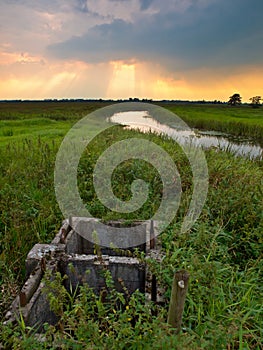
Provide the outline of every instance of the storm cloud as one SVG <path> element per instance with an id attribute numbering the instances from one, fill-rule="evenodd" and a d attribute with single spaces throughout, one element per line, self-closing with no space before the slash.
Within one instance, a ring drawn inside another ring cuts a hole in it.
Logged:
<path id="1" fill-rule="evenodd" d="M 53 44 L 48 47 L 48 52 L 61 59 L 77 58 L 91 63 L 119 60 L 127 61 L 132 60 L 149 61 L 167 65 L 168 70 L 197 67 L 215 67 L 219 65 L 257 64 L 263 61 L 263 46 L 261 45 L 263 37 L 263 27 L 262 22 L 263 4 L 262 0 L 235 0 L 231 2 L 224 0 L 206 2 L 198 1 L 188 1 L 184 11 L 175 6 L 172 12 L 167 13 L 160 5 L 165 5 L 163 1 L 144 1 L 140 3 L 142 9 L 147 9 L 152 6 L 159 12 L 142 17 L 138 15 L 139 19 L 134 18 L 133 23 L 120 19 L 115 19 L 110 23 L 95 25 L 82 35 L 78 36 L 73 36 L 67 40 Z M 128 11 L 128 1 L 126 1 Z"/>
<path id="2" fill-rule="evenodd" d="M 197 98 L 224 99 L 239 90 L 247 101 L 253 95 L 262 95 L 263 31 L 263 0 L 257 0 L 79 0 L 2 0 L 0 4 L 0 98 L 24 98 L 37 97 L 41 98 L 75 96 L 122 98 L 133 96 L 155 98 Z"/>

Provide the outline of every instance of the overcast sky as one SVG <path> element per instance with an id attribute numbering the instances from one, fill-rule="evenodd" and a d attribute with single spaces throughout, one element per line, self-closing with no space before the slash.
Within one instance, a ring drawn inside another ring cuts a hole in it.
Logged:
<path id="1" fill-rule="evenodd" d="M 214 99 L 227 100 L 230 95 L 238 91 L 245 101 L 255 95 L 263 95 L 263 0 L 72 0 L 0 0 L 0 99 L 71 98 L 121 98 L 134 97 L 160 99 Z"/>

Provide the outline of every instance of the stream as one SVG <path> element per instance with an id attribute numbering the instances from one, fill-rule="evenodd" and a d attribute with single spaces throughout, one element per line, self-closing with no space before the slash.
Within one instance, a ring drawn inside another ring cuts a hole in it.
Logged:
<path id="1" fill-rule="evenodd" d="M 184 144 L 189 144 L 207 149 L 208 148 L 215 148 L 221 150 L 230 152 L 237 156 L 247 157 L 250 159 L 263 159 L 263 148 L 251 140 L 244 140 L 244 138 L 239 137 L 214 131 L 203 131 L 194 129 L 184 130 L 180 130 L 159 122 L 152 118 L 147 111 L 130 111 L 126 112 L 114 113 L 113 116 L 109 118 L 109 122 L 125 125 L 129 129 L 134 129 L 143 132 L 154 132 L 158 134 L 164 134 Z"/>

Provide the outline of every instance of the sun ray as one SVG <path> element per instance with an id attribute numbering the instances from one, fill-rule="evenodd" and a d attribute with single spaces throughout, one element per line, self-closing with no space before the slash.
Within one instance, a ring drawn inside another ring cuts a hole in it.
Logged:
<path id="1" fill-rule="evenodd" d="M 115 61 L 110 63 L 113 67 L 113 72 L 112 77 L 109 83 L 107 91 L 107 98 L 112 98 L 116 99 L 121 98 L 135 97 L 135 64 L 127 64 L 120 61 Z"/>

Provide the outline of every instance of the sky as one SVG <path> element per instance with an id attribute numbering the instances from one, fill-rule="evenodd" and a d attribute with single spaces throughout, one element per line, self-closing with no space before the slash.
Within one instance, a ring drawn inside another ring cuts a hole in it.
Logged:
<path id="1" fill-rule="evenodd" d="M 240 93 L 244 102 L 254 95 L 263 95 L 263 0 L 62 0 L 0 0 L 0 99 L 90 98 L 123 99 L 131 97 L 161 99 L 202 100 L 217 100 L 226 101 L 234 93 Z"/>

